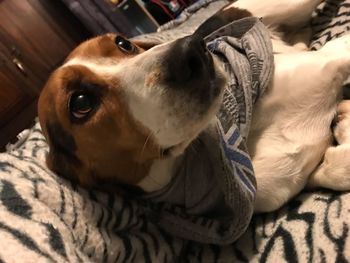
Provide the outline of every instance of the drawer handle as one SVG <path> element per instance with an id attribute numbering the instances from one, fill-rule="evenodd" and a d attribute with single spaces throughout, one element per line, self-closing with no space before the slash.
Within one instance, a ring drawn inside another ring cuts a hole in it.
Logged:
<path id="1" fill-rule="evenodd" d="M 22 62 L 18 59 L 17 58 L 13 58 L 12 62 L 14 63 L 16 67 L 23 75 L 27 76 L 27 73 Z"/>

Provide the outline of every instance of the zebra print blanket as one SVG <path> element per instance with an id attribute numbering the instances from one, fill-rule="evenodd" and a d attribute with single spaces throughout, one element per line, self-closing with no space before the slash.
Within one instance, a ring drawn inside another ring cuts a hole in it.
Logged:
<path id="1" fill-rule="evenodd" d="M 47 146 L 38 123 L 34 127 L 21 134 L 19 143 L 9 148 L 8 152 L 0 154 L 0 262 L 350 262 L 350 193 L 340 193 L 324 190 L 302 193 L 277 212 L 254 216 L 248 229 L 235 244 L 227 246 L 205 245 L 172 237 L 156 225 L 150 222 L 146 216 L 140 212 L 137 205 L 121 197 L 83 189 L 57 176 L 47 169 L 44 162 Z M 350 1 L 330 0 L 321 5 L 314 21 L 314 36 L 311 47 L 317 49 L 327 41 L 349 30 Z M 213 12 L 225 1 L 216 1 L 197 11 L 202 13 Z"/>

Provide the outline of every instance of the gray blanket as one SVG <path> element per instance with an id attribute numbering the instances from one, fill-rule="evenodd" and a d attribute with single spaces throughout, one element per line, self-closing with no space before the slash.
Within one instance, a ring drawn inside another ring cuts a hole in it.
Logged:
<path id="1" fill-rule="evenodd" d="M 247 230 L 234 244 L 225 246 L 208 245 L 175 237 L 169 234 L 146 215 L 138 204 L 120 196 L 85 190 L 57 176 L 46 168 L 44 160 L 48 148 L 37 122 L 33 128 L 23 133 L 19 144 L 8 152 L 0 154 L 0 238 L 1 242 L 0 255 L 0 262 L 249 262 L 350 262 L 350 239 L 349 235 L 350 223 L 350 194 L 327 191 L 304 192 L 278 211 L 253 217 Z M 332 0 L 322 7 L 315 21 L 315 38 L 313 42 L 317 48 L 337 35 L 346 31 L 349 26 L 349 0 L 342 2 Z M 200 13 L 210 9 L 210 5 L 200 9 Z M 177 36 L 166 31 L 173 39 Z M 165 39 L 163 34 L 157 39 Z"/>

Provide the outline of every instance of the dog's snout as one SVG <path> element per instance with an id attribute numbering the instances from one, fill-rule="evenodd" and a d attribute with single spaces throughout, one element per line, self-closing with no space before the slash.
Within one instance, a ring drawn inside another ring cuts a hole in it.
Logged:
<path id="1" fill-rule="evenodd" d="M 197 37 L 193 36 L 189 36 L 181 39 L 175 42 L 169 53 L 167 60 L 168 69 L 167 80 L 178 84 L 187 83 L 192 80 L 200 77 L 207 66 L 209 59 L 209 55 L 204 41 Z"/>

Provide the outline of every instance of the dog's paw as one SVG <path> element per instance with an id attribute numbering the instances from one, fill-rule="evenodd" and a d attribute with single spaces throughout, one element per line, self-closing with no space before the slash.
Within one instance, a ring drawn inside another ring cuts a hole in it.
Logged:
<path id="1" fill-rule="evenodd" d="M 341 145 L 334 147 L 329 148 L 326 152 L 323 165 L 325 178 L 323 183 L 321 185 L 327 188 L 339 191 L 346 191 L 350 190 L 350 161 L 349 163 L 350 155 L 350 145 L 346 144 L 345 145 Z"/>
<path id="2" fill-rule="evenodd" d="M 350 161 L 349 163 L 350 155 L 350 144 L 342 144 L 344 145 L 333 146 L 328 148 L 325 153 L 323 161 L 311 175 L 310 175 L 308 183 L 308 187 L 314 188 L 315 187 L 321 187 L 338 191 L 350 191 Z"/>
<path id="3" fill-rule="evenodd" d="M 334 131 L 334 136 L 339 144 L 343 145 L 344 144 L 348 144 L 350 147 L 350 100 L 343 100 L 337 107 L 337 122 Z"/>

